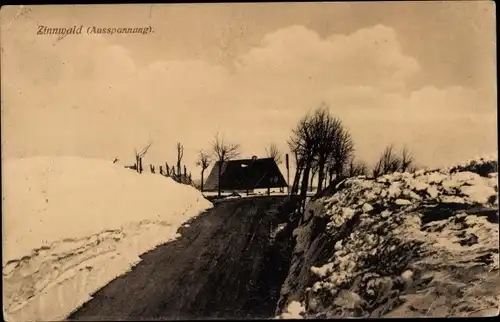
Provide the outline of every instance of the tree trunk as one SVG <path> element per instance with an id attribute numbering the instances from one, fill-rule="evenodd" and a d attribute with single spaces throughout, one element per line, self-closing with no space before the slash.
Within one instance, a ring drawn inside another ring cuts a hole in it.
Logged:
<path id="1" fill-rule="evenodd" d="M 221 197 L 221 177 L 222 165 L 222 161 L 219 161 L 219 165 L 218 178 L 218 197 Z"/>
<path id="2" fill-rule="evenodd" d="M 292 187 L 291 194 L 292 195 L 297 195 L 299 191 L 299 184 L 300 180 L 303 170 L 304 163 L 304 159 L 298 159 L 297 153 L 296 155 L 295 153 L 296 167 L 296 171 Z"/>
<path id="3" fill-rule="evenodd" d="M 301 182 L 300 194 L 301 204 L 300 208 L 303 210 L 305 206 L 307 196 L 307 192 L 308 184 L 309 174 L 311 170 L 311 163 L 313 162 L 306 162 L 303 172 L 302 183 Z"/>
<path id="4" fill-rule="evenodd" d="M 201 192 L 203 192 L 204 184 L 204 170 L 205 172 L 204 168 L 201 172 Z"/>
<path id="5" fill-rule="evenodd" d="M 296 171 L 292 187 L 291 191 L 291 195 L 297 195 L 299 187 L 300 175 L 301 177 L 302 172 L 302 168 L 299 166 L 296 170 Z"/>
<path id="6" fill-rule="evenodd" d="M 335 168 L 335 178 L 334 183 L 337 184 L 343 179 L 343 165 L 337 165 Z"/>
<path id="7" fill-rule="evenodd" d="M 313 190 L 313 180 L 315 175 L 315 171 L 312 171 L 311 174 L 309 189 L 310 192 L 314 191 Z"/>
<path id="8" fill-rule="evenodd" d="M 295 195 L 297 193 L 298 189 L 298 183 L 300 176 L 300 170 L 301 169 L 297 168 L 295 173 L 293 183 L 291 189 L 291 195 Z"/>
<path id="9" fill-rule="evenodd" d="M 309 176 L 311 169 L 312 162 L 313 160 L 311 156 L 308 156 L 308 158 L 306 162 L 305 161 L 305 166 L 302 180 L 301 189 L 301 197 L 305 199 L 307 195 L 307 191 L 308 185 Z"/>
<path id="10" fill-rule="evenodd" d="M 323 188 L 323 183 L 325 175 L 325 171 L 324 170 L 325 166 L 325 162 L 322 160 L 319 161 L 319 165 L 318 184 L 317 191 L 320 192 Z"/>
<path id="11" fill-rule="evenodd" d="M 333 177 L 334 173 L 334 168 L 332 167 L 330 167 L 328 171 L 329 175 L 329 184 L 331 185 L 333 183 L 334 179 Z"/>

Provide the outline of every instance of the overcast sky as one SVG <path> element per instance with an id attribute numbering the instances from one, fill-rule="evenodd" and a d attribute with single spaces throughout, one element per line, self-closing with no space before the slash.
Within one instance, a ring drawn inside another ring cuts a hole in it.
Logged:
<path id="1" fill-rule="evenodd" d="M 497 153 L 495 21 L 493 2 L 465 2 L 345 3 L 291 3 L 65 6 L 1 7 L 2 157 L 20 157 L 40 155 L 73 155 L 113 159 L 117 156 L 124 163 L 133 163 L 133 148 L 140 148 L 152 139 L 153 144 L 145 163 L 175 162 L 175 143 L 180 140 L 185 146 L 185 160 L 194 175 L 197 150 L 209 148 L 214 135 L 218 130 L 229 140 L 242 145 L 242 157 L 262 156 L 266 145 L 274 141 L 284 151 L 292 127 L 310 110 L 326 101 L 334 115 L 339 116 L 354 136 L 357 157 L 371 164 L 387 143 L 409 146 L 421 165 L 440 166 L 478 155 Z M 153 27 L 154 33 L 147 35 L 71 35 L 59 40 L 55 35 L 36 35 L 38 24 L 50 27 L 92 26 L 103 27 Z"/>

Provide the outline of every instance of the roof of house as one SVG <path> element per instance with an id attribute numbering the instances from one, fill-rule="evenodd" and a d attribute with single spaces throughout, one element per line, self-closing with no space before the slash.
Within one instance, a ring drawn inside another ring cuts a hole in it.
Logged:
<path id="1" fill-rule="evenodd" d="M 287 187 L 287 184 L 276 163 L 273 158 L 268 158 L 258 159 L 254 158 L 250 159 L 232 160 L 223 162 L 222 166 L 221 185 L 221 190 L 245 190 L 269 188 Z M 218 189 L 218 184 L 219 162 L 217 161 L 213 167 L 204 185 L 204 191 L 214 191 Z"/>

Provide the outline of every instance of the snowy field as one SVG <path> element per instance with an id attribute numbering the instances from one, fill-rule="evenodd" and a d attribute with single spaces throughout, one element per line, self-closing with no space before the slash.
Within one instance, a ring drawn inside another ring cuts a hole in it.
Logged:
<path id="1" fill-rule="evenodd" d="M 69 157 L 38 157 L 5 161 L 2 168 L 3 180 L 3 283 L 4 316 L 9 321 L 36 321 L 62 320 L 74 309 L 90 299 L 91 294 L 118 276 L 124 274 L 140 261 L 138 256 L 170 240 L 177 238 L 176 230 L 186 221 L 213 205 L 191 186 L 179 184 L 162 176 L 144 173 L 140 174 L 107 161 Z"/>
<path id="2" fill-rule="evenodd" d="M 467 162 L 441 170 L 423 170 L 413 174 L 399 173 L 383 176 L 375 180 L 361 177 L 348 179 L 337 193 L 309 203 L 301 223 L 294 233 L 297 242 L 289 274 L 281 292 L 282 311 L 277 312 L 281 318 L 398 317 L 491 316 L 498 315 L 500 305 L 498 206 L 498 164 L 495 156 Z M 318 225 L 324 225 L 321 232 L 317 235 Z"/>

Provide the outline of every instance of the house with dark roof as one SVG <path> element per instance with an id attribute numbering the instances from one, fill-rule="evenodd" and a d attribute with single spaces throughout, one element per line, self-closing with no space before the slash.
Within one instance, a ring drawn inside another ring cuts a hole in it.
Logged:
<path id="1" fill-rule="evenodd" d="M 254 157 L 251 159 L 245 159 L 225 161 L 222 165 L 222 172 L 220 178 L 220 186 L 222 191 L 252 191 L 255 189 L 265 189 L 276 188 L 282 188 L 288 186 L 279 168 L 273 158 L 265 158 L 259 159 Z M 219 160 L 214 165 L 204 185 L 204 191 L 217 191 L 219 186 Z"/>

